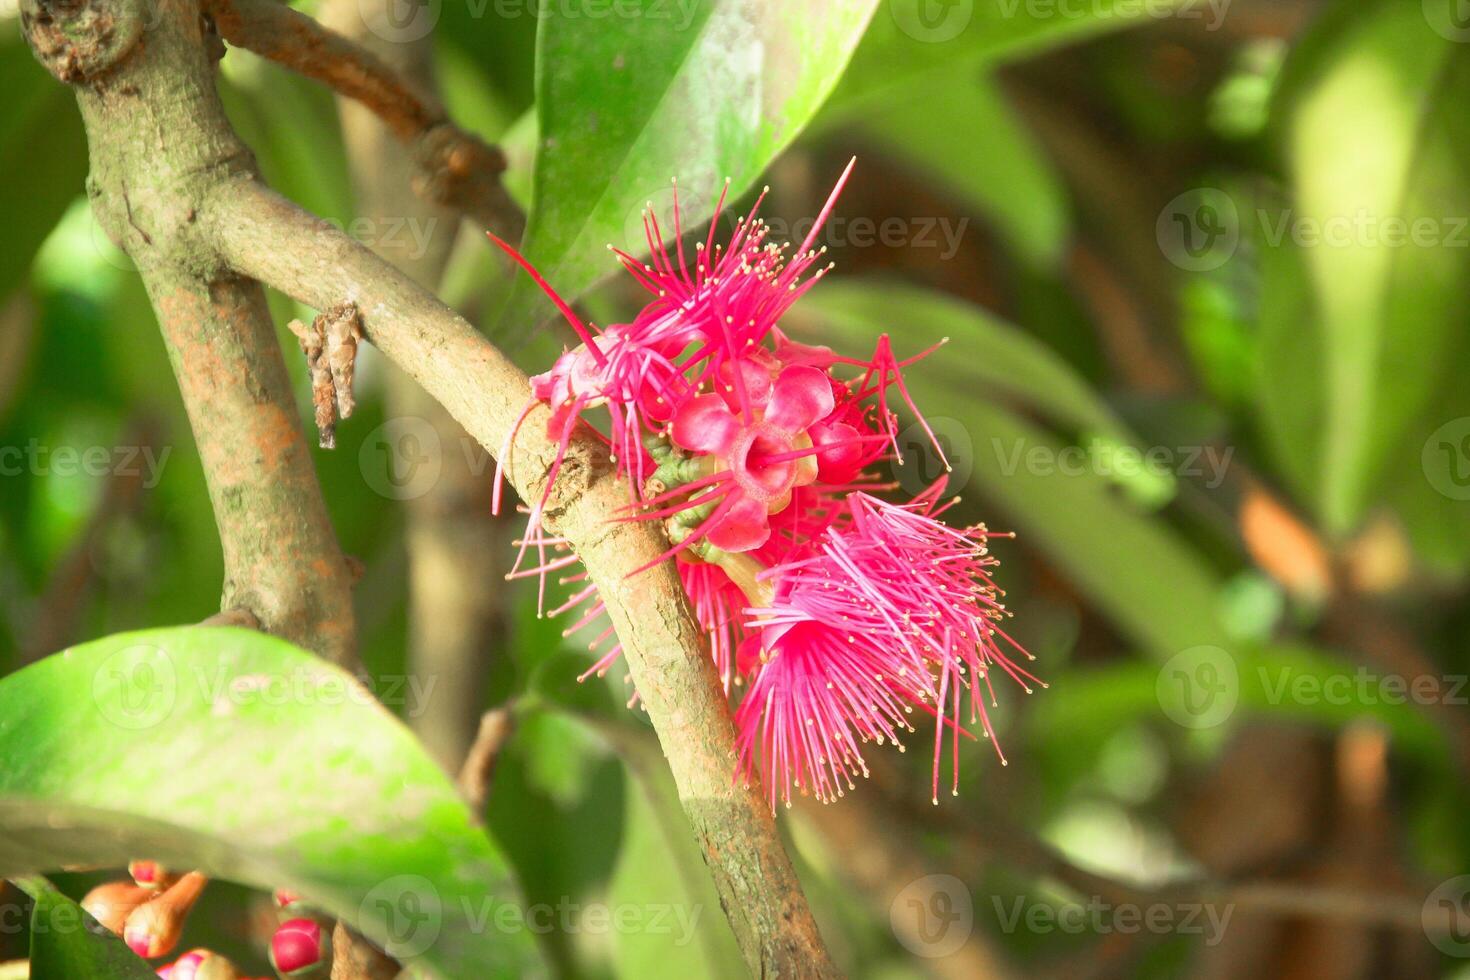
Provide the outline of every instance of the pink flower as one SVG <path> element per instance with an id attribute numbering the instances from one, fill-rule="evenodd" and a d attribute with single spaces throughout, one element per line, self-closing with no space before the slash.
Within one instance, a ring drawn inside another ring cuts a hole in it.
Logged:
<path id="1" fill-rule="evenodd" d="M 764 243 L 769 229 L 755 217 L 763 193 L 724 247 L 713 242 L 725 195 L 717 203 L 706 242 L 696 244 L 692 271 L 684 248 L 682 220 L 675 193 L 673 243 L 666 242 L 652 209 L 645 212 L 644 225 L 651 258 L 645 263 L 609 245 L 632 276 L 655 296 L 630 324 L 613 325 L 600 332 L 586 324 L 517 250 L 494 235 L 489 236 L 517 262 L 549 296 L 583 345 L 564 354 L 551 370 L 532 379 L 532 402 L 550 405 L 549 434 L 561 444 L 558 465 L 577 418 L 587 409 L 606 405 L 613 417 L 612 443 L 619 471 L 641 488 L 647 458 L 640 445 L 647 421 L 668 420 L 684 401 L 694 396 L 702 380 L 720 375 L 722 366 L 763 342 L 787 309 L 827 270 L 820 270 L 804 282 L 801 278 L 824 250 L 810 249 L 853 167 L 850 161 L 805 241 L 788 260 L 783 249 Z M 497 507 L 502 472 L 497 471 Z"/>
<path id="2" fill-rule="evenodd" d="M 736 715 L 740 735 L 737 774 L 759 773 L 773 806 L 795 788 L 829 801 L 867 772 L 862 743 L 901 743 L 915 707 L 936 717 L 933 795 L 937 798 L 944 734 L 951 733 L 957 790 L 959 735 L 995 737 L 984 702 L 995 666 L 1028 689 L 1032 676 L 1012 662 L 1011 652 L 1027 656 L 998 626 L 1007 614 L 993 581 L 985 527 L 951 529 L 941 522 L 943 481 L 905 506 L 887 503 L 863 491 L 883 489 L 869 468 L 887 456 L 902 460 L 897 417 L 889 400 L 894 390 L 944 456 L 903 381 L 902 370 L 932 349 L 900 362 L 885 334 L 866 360 L 794 341 L 779 328 L 782 315 L 826 270 L 803 278 L 822 252 L 811 247 L 851 169 L 849 164 L 809 234 L 793 254 L 767 241 L 768 228 L 756 215 L 760 199 L 723 246 L 708 238 L 686 249 L 677 196 L 669 241 L 651 210 L 643 216 L 650 257 L 646 263 L 614 249 L 625 268 L 653 297 L 631 322 L 599 328 L 585 324 L 524 259 L 502 244 L 548 294 L 583 342 L 531 381 L 531 399 L 498 458 L 505 459 L 516 430 L 537 406 L 546 405 L 548 434 L 558 445 L 548 476 L 548 496 L 574 434 L 592 408 L 608 416 L 605 440 L 617 472 L 632 485 L 628 512 L 614 519 L 662 521 L 672 545 L 651 564 L 673 559 L 727 694 L 750 681 Z M 537 576 L 543 601 L 548 575 L 563 571 L 573 594 L 550 614 L 577 612 L 563 635 L 588 629 L 597 659 L 582 677 L 604 673 L 622 652 L 602 602 L 566 541 L 542 527 L 545 496 L 530 503 L 528 525 L 511 578 Z M 497 466 L 495 505 L 498 510 L 502 472 Z M 961 716 L 965 691 L 970 699 L 969 720 Z"/>
<path id="3" fill-rule="evenodd" d="M 722 500 L 694 537 L 703 537 L 723 551 L 739 553 L 762 546 L 770 536 L 769 514 L 783 511 L 790 503 L 793 489 L 816 481 L 819 464 L 807 429 L 831 413 L 835 402 L 826 374 L 812 366 L 787 366 L 774 380 L 746 388 L 741 374 L 736 375 L 737 390 L 750 407 L 743 415 L 736 415 L 722 394 L 703 394 L 687 402 L 673 417 L 670 433 L 674 445 L 689 452 L 714 458 L 713 467 L 729 474 Z"/>
<path id="4" fill-rule="evenodd" d="M 773 806 L 778 794 L 788 801 L 792 784 L 826 801 L 841 793 L 840 780 L 867 773 L 858 745 L 867 741 L 895 740 L 911 705 L 937 716 L 933 785 L 937 802 L 942 737 L 947 727 L 955 740 L 953 787 L 958 785 L 957 741 L 965 731 L 961 711 L 962 691 L 970 691 L 970 722 L 978 721 L 986 737 L 995 738 L 982 695 L 995 699 L 989 671 L 997 666 L 1029 691 L 1033 676 L 1015 665 L 998 641 L 1030 659 L 998 626 L 1006 612 L 988 570 L 994 565 L 985 528 L 951 529 L 936 518 L 948 506 L 939 504 L 943 480 L 908 505 L 893 505 L 864 493 L 850 493 L 841 514 L 815 539 L 757 577 L 770 585 L 770 601 L 751 604 L 747 644 L 759 644 L 763 665 L 738 713 L 741 772 L 759 768 Z"/>

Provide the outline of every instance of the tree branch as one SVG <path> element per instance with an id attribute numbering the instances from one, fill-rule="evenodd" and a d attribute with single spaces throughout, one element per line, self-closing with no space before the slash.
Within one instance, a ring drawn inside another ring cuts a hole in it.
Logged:
<path id="1" fill-rule="evenodd" d="M 519 238 L 524 219 L 498 180 L 506 165 L 502 153 L 454 125 L 439 102 L 374 54 L 278 0 L 205 0 L 205 6 L 225 40 L 320 82 L 341 95 L 365 105 L 407 147 L 419 171 L 413 186 L 425 198 L 461 211 L 483 227 L 513 241 Z M 367 5 L 358 13 L 366 31 L 372 5 Z"/>
<path id="2" fill-rule="evenodd" d="M 629 489 L 613 475 L 603 446 L 585 428 L 572 440 L 545 512 L 548 526 L 571 543 L 604 601 L 638 689 L 679 786 L 680 795 L 750 969 L 763 975 L 833 976 L 833 970 L 768 807 L 753 788 L 734 783 L 735 733 L 722 690 L 672 563 L 666 561 L 633 578 L 632 572 L 658 558 L 668 547 L 662 531 L 646 523 L 613 523 L 607 519 L 629 500 Z M 250 178 L 231 178 L 218 183 L 202 202 L 200 219 L 235 268 L 319 309 L 347 299 L 359 306 L 369 339 L 437 399 L 487 450 L 499 455 L 529 397 L 528 379 L 479 333 L 410 278 L 344 234 L 319 221 Z M 528 414 L 504 460 L 508 477 L 523 499 L 540 500 L 557 447 L 546 437 L 548 410 L 540 405 Z"/>
<path id="3" fill-rule="evenodd" d="M 504 582 L 510 537 L 506 521 L 490 514 L 490 473 L 486 456 L 470 452 L 478 448 L 448 412 L 402 371 L 392 366 L 387 373 L 387 402 L 390 419 L 423 420 L 438 439 L 438 479 L 405 498 L 409 607 L 408 669 L 414 677 L 435 679 L 434 710 L 417 712 L 411 723 L 428 750 L 451 773 L 468 753 L 483 711 L 491 656 L 506 641 L 505 600 L 509 590 Z M 360 218 L 392 228 L 407 221 L 414 235 L 374 235 L 373 249 L 429 290 L 440 284 L 461 223 L 459 214 L 414 194 L 410 187 L 416 165 L 388 127 L 368 106 L 339 96 L 338 105 Z M 322 20 L 381 58 L 386 66 L 426 92 L 433 92 L 431 36 L 397 43 L 385 41 L 367 29 L 364 19 L 384 17 L 392 0 L 340 0 L 324 5 Z"/>
<path id="4" fill-rule="evenodd" d="M 457 785 L 476 817 L 482 816 L 488 801 L 495 770 L 504 746 L 514 731 L 516 719 L 513 710 L 507 707 L 486 712 L 483 716 L 476 736 L 466 755 L 457 777 Z"/>
<path id="5" fill-rule="evenodd" d="M 25 1 L 21 17 L 33 50 L 54 75 L 74 85 L 87 131 L 90 153 L 89 195 L 100 224 L 134 261 L 152 300 L 202 459 L 223 549 L 225 572 L 222 607 L 248 609 L 266 629 L 342 663 L 354 657 L 354 624 L 347 564 L 332 533 L 262 289 L 217 261 L 198 234 L 195 203 L 202 188 L 225 173 L 254 174 L 254 160 L 230 129 L 219 104 L 197 11 L 187 0 L 163 0 L 155 19 L 138 3 Z M 191 132 L 198 138 L 169 138 Z"/>

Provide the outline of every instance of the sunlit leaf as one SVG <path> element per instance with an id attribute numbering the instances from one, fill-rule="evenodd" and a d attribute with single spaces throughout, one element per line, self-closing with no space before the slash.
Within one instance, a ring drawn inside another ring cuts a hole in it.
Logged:
<path id="1" fill-rule="evenodd" d="M 1268 282 L 1261 307 L 1263 417 L 1279 458 L 1330 531 L 1344 535 L 1357 524 L 1374 493 L 1391 449 L 1426 403 L 1446 369 L 1447 345 L 1470 309 L 1470 265 L 1464 258 L 1470 242 L 1470 192 L 1463 178 L 1470 161 L 1470 123 L 1462 109 L 1470 92 L 1470 51 L 1432 29 L 1419 5 L 1348 3 L 1324 23 L 1325 36 L 1301 47 L 1290 64 L 1282 120 L 1294 196 L 1290 208 L 1258 216 L 1265 247 L 1285 254 L 1264 257 Z"/>
<path id="2" fill-rule="evenodd" d="M 517 892 L 499 850 L 474 823 L 454 787 L 407 730 L 346 673 L 282 641 L 245 630 L 190 627 L 124 634 L 66 650 L 0 680 L 0 873 L 9 874 L 78 865 L 119 866 L 140 855 L 263 888 L 288 887 L 350 922 L 395 955 L 434 969 L 444 978 L 518 976 L 537 966 L 526 929 L 496 927 L 503 905 L 518 906 Z"/>
<path id="3" fill-rule="evenodd" d="M 1229 5 L 1227 1 L 1164 0 L 1148 4 L 1124 0 L 1100 0 L 1084 5 L 1029 3 L 1024 0 L 958 0 L 939 4 L 926 0 L 891 0 L 874 20 L 828 108 L 833 115 L 864 111 L 872 100 L 887 96 L 892 89 L 939 76 L 957 67 L 971 67 L 1031 56 L 1108 31 L 1150 22 L 1149 13 L 1170 13 L 1207 26 L 1218 23 Z"/>
<path id="4" fill-rule="evenodd" d="M 877 0 L 754 5 L 736 0 L 696 0 L 688 5 L 642 0 L 620 5 L 621 15 L 605 19 L 566 15 L 551 6 L 540 25 L 537 62 L 538 145 L 533 196 L 523 252 L 569 300 L 616 269 L 607 245 L 644 252 L 641 209 L 652 200 L 662 221 L 671 218 L 671 177 L 680 180 L 682 220 L 691 229 L 709 216 L 723 179 L 729 176 L 731 197 L 739 196 L 800 131 L 836 83 L 873 10 Z M 501 318 L 513 336 L 551 308 L 527 279 L 521 278 Z"/>

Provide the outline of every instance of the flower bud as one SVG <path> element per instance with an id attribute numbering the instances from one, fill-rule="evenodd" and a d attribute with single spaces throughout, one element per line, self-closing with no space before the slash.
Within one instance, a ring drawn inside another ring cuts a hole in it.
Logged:
<path id="1" fill-rule="evenodd" d="M 201 962 L 191 980 L 239 980 L 240 976 L 231 962 L 226 958 L 216 954 L 208 956 Z"/>
<path id="2" fill-rule="evenodd" d="M 138 886 L 154 891 L 167 890 L 179 881 L 180 875 L 170 871 L 158 862 L 151 860 L 136 860 L 129 863 L 128 870 L 134 881 Z"/>
<path id="3" fill-rule="evenodd" d="M 278 928 L 271 940 L 270 959 L 273 966 L 281 976 L 295 978 L 326 976 L 331 964 L 331 945 L 329 935 L 319 922 L 306 918 L 296 918 L 287 921 Z"/>
<path id="4" fill-rule="evenodd" d="M 100 885 L 88 892 L 81 902 L 82 908 L 108 930 L 116 934 L 121 934 L 127 917 L 140 905 L 154 897 L 154 892 L 127 880 L 120 880 Z"/>
<path id="5" fill-rule="evenodd" d="M 187 916 L 208 881 L 200 872 L 191 872 L 184 875 L 172 886 L 152 900 L 139 906 L 127 917 L 123 931 L 123 937 L 128 946 L 141 957 L 148 959 L 166 955 L 178 944 Z"/>
<path id="6" fill-rule="evenodd" d="M 198 968 L 208 954 L 206 950 L 196 949 L 180 957 L 172 963 L 164 965 L 156 971 L 158 976 L 164 980 L 196 980 Z"/>

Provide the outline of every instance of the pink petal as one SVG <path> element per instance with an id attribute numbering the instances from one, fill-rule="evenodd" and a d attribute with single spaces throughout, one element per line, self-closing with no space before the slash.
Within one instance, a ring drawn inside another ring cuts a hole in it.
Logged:
<path id="1" fill-rule="evenodd" d="M 721 455 L 726 454 L 740 432 L 740 424 L 718 395 L 700 395 L 681 407 L 673 419 L 671 436 L 675 445 L 688 451 Z"/>
<path id="2" fill-rule="evenodd" d="M 844 422 L 831 423 L 819 423 L 808 430 L 813 442 L 820 450 L 817 455 L 818 478 L 826 483 L 837 484 L 850 482 L 857 476 L 864 463 L 864 446 L 859 431 L 853 426 Z"/>
<path id="3" fill-rule="evenodd" d="M 776 380 L 767 407 L 765 421 L 777 428 L 792 433 L 801 432 L 833 411 L 835 403 L 830 384 L 825 373 L 811 366 L 799 365 L 786 368 Z"/>
<path id="4" fill-rule="evenodd" d="M 762 362 L 767 359 L 758 355 L 769 355 L 764 349 L 758 349 L 750 355 L 733 362 L 728 362 L 720 367 L 720 394 L 733 411 L 740 412 L 746 404 L 756 408 L 764 407 L 770 396 L 773 382 L 772 372 L 773 366 Z"/>
<path id="5" fill-rule="evenodd" d="M 765 505 L 757 500 L 743 496 L 733 505 L 725 516 L 709 530 L 707 537 L 710 543 L 727 552 L 736 553 L 748 551 L 761 547 L 771 537 L 768 515 Z"/>
<path id="6" fill-rule="evenodd" d="M 824 346 L 807 345 L 790 339 L 783 336 L 776 341 L 776 355 L 781 363 L 789 365 L 810 365 L 824 370 L 830 367 L 837 360 L 831 348 Z"/>

